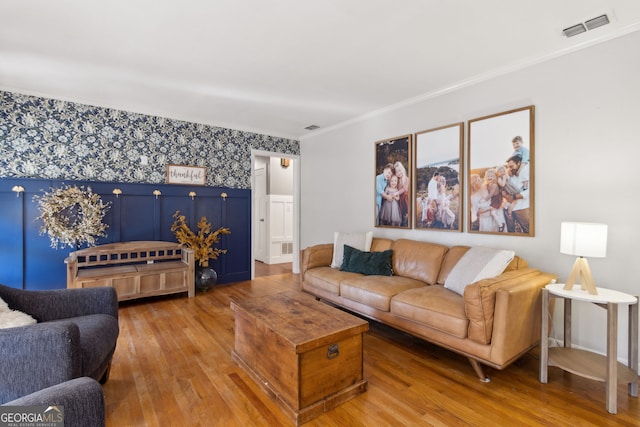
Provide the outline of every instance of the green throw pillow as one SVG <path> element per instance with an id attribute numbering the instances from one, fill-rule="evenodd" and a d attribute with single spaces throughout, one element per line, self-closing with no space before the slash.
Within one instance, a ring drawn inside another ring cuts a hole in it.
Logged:
<path id="1" fill-rule="evenodd" d="M 354 272 L 369 275 L 393 276 L 392 265 L 392 250 L 388 250 L 380 252 L 364 252 L 344 244 L 344 250 L 343 263 L 341 267 L 341 271 Z"/>

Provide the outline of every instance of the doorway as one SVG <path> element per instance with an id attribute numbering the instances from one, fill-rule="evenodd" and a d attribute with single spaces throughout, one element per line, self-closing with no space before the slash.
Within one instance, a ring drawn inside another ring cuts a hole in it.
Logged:
<path id="1" fill-rule="evenodd" d="M 299 157 L 286 154 L 251 150 L 252 174 L 252 278 L 291 272 L 299 272 L 299 197 Z"/>

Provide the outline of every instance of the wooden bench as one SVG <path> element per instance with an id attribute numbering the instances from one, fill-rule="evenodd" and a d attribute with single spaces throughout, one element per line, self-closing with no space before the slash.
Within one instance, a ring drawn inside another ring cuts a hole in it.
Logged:
<path id="1" fill-rule="evenodd" d="M 193 250 L 185 248 L 174 242 L 156 241 L 132 241 L 107 244 L 88 248 L 72 252 L 65 260 L 67 267 L 67 288 L 82 288 L 108 286 L 115 288 L 120 301 L 145 297 L 185 292 L 192 298 L 195 294 L 195 263 Z"/>

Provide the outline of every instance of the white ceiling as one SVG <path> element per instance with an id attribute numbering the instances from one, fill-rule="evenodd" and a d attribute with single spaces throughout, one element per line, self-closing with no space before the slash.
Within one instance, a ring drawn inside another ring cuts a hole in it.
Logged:
<path id="1" fill-rule="evenodd" d="M 640 30 L 640 1 L 634 0 L 176 0 L 0 0 L 0 90 L 29 94 L 297 139 L 311 134 L 303 128 L 314 123 L 321 127 L 316 133 L 385 109 L 422 99 L 549 59 L 609 39 Z M 609 14 L 613 23 L 569 39 L 560 34 L 562 29 L 605 13 Z"/>

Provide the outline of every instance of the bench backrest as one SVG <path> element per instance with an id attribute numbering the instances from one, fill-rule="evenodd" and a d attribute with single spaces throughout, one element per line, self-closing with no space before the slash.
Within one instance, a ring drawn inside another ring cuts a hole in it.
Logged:
<path id="1" fill-rule="evenodd" d="M 134 241 L 130 242 L 120 242 L 101 245 L 84 249 L 70 253 L 68 260 L 77 263 L 77 267 L 88 267 L 114 264 L 137 263 L 146 263 L 150 261 L 179 260 L 183 258 L 183 249 L 177 242 L 155 241 Z"/>

